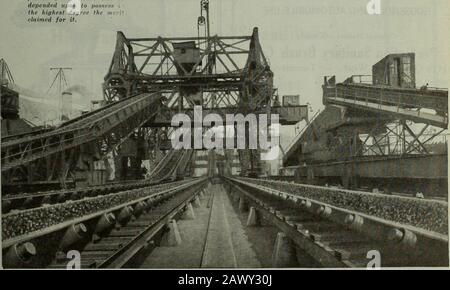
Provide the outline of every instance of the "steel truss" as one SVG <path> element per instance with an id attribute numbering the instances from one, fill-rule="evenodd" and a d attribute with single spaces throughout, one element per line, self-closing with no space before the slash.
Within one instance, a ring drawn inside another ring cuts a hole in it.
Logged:
<path id="1" fill-rule="evenodd" d="M 435 153 L 439 154 L 441 149 L 437 148 L 433 142 L 446 131 L 448 119 L 448 91 L 444 89 L 433 89 L 395 88 L 386 86 L 347 82 L 336 84 L 336 76 L 324 77 L 323 94 L 324 105 L 334 105 L 347 107 L 348 116 L 356 115 L 341 124 L 351 130 L 342 130 L 337 138 L 346 147 L 345 158 L 352 158 L 371 155 L 383 156 L 420 154 L 425 155 Z M 335 150 L 338 142 L 330 142 L 330 149 Z"/>
<path id="2" fill-rule="evenodd" d="M 203 97 L 203 105 L 210 104 L 212 99 L 218 100 L 216 107 L 220 104 L 228 106 L 233 104 L 254 109 L 269 101 L 273 96 L 273 74 L 265 57 L 259 42 L 258 29 L 254 28 L 252 36 L 210 37 L 138 38 L 126 38 L 122 32 L 118 32 L 115 52 L 104 84 L 105 99 L 111 101 L 123 98 L 138 93 L 153 91 L 163 91 L 171 95 L 176 94 L 176 99 L 187 97 L 192 91 L 206 93 Z M 200 50 L 200 58 L 189 72 L 184 66 L 177 62 L 172 48 L 174 43 L 194 41 Z M 188 105 L 189 100 L 185 100 Z"/>
<path id="3" fill-rule="evenodd" d="M 77 118 L 63 124 L 58 128 L 38 134 L 19 136 L 9 136 L 3 139 L 1 146 L 2 152 L 2 184 L 10 184 L 18 182 L 30 184 L 37 182 L 47 182 L 58 180 L 63 187 L 68 179 L 79 179 L 77 171 L 88 173 L 94 170 L 94 161 L 98 161 L 118 148 L 126 138 L 130 137 L 135 131 L 153 118 L 158 112 L 161 96 L 158 92 L 153 94 L 143 94 L 116 102 L 110 105 Z"/>
<path id="4" fill-rule="evenodd" d="M 252 36 L 235 36 L 187 37 L 127 38 L 122 32 L 118 32 L 115 51 L 103 86 L 104 90 L 104 97 L 107 102 L 113 102 L 139 93 L 160 91 L 163 95 L 166 109 L 161 119 L 170 120 L 170 116 L 175 112 L 183 112 L 191 115 L 194 105 L 200 105 L 204 109 L 223 115 L 227 113 L 244 113 L 257 112 L 270 113 L 272 104 L 275 98 L 273 84 L 273 74 L 259 42 L 258 28 L 254 28 Z M 182 42 L 195 42 L 201 56 L 191 68 L 187 68 L 177 61 L 173 45 Z M 240 154 L 244 174 L 257 168 L 256 162 L 258 158 L 255 151 L 243 150 Z M 167 122 L 156 122 L 155 127 L 168 126 Z M 196 99 L 193 95 L 201 97 Z"/>
<path id="5" fill-rule="evenodd" d="M 353 159 L 358 157 L 371 156 L 391 156 L 414 155 L 441 154 L 445 149 L 442 145 L 440 149 L 438 144 L 446 144 L 446 139 L 444 133 L 447 129 L 433 127 L 427 124 L 420 124 L 405 120 L 392 120 L 388 122 L 380 122 L 374 123 L 362 130 L 356 127 L 346 134 L 338 134 L 329 140 L 329 150 L 335 152 L 341 149 L 339 146 L 347 148 L 348 152 L 341 152 L 341 157 Z M 442 140 L 436 140 L 439 138 L 445 138 Z"/>
<path id="6" fill-rule="evenodd" d="M 388 155 L 428 154 L 434 153 L 432 148 L 433 142 L 446 130 L 441 128 L 437 129 L 427 124 L 416 124 L 402 120 L 395 123 L 382 125 L 379 127 L 374 127 L 368 135 L 364 138 L 362 151 L 360 155 L 379 155 L 383 156 Z M 380 132 L 380 129 L 385 132 L 381 134 L 374 134 L 374 132 Z M 356 152 L 354 156 L 357 156 Z"/>

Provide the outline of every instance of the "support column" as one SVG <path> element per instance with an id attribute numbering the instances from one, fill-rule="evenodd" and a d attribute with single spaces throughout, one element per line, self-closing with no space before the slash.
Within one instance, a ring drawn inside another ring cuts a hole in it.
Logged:
<path id="1" fill-rule="evenodd" d="M 201 207 L 201 203 L 198 195 L 197 195 L 194 200 L 194 207 L 198 208 Z"/>
<path id="2" fill-rule="evenodd" d="M 261 225 L 260 216 L 258 212 L 254 207 L 250 207 L 250 210 L 247 221 L 247 226 L 259 226 Z"/>
<path id="3" fill-rule="evenodd" d="M 182 216 L 182 219 L 187 220 L 191 220 L 195 219 L 195 213 L 193 208 L 192 203 L 189 203 L 186 207 L 186 208 Z"/>
<path id="4" fill-rule="evenodd" d="M 298 266 L 298 261 L 296 255 L 296 250 L 295 246 L 291 240 L 283 232 L 278 232 L 272 257 L 272 266 L 275 268 L 283 268 L 294 267 Z"/>
<path id="5" fill-rule="evenodd" d="M 161 242 L 161 246 L 166 246 L 171 247 L 180 245 L 182 241 L 180 233 L 178 228 L 177 223 L 175 220 L 171 220 L 168 225 L 168 231 L 163 238 Z"/>

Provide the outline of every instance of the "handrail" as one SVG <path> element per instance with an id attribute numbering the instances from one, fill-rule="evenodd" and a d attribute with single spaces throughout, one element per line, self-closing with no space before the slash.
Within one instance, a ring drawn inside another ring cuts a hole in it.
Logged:
<path id="1" fill-rule="evenodd" d="M 334 97 L 340 97 L 348 99 L 361 100 L 368 102 L 380 104 L 381 103 L 387 103 L 392 105 L 427 109 L 432 109 L 438 111 L 447 111 L 447 102 L 443 99 L 439 99 L 438 103 L 429 102 L 437 99 L 430 100 L 430 98 L 438 98 L 441 96 L 424 96 L 428 91 L 417 91 L 415 92 L 408 90 L 404 92 L 392 88 L 376 87 L 369 87 L 357 85 L 358 86 L 346 85 L 337 85 Z"/>

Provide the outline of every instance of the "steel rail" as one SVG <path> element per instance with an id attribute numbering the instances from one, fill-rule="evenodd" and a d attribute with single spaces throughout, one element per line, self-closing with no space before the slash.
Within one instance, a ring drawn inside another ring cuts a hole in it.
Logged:
<path id="1" fill-rule="evenodd" d="M 121 268 L 135 256 L 142 248 L 146 247 L 152 238 L 159 232 L 181 211 L 195 198 L 199 191 L 205 184 L 200 183 L 188 190 L 188 196 L 178 203 L 171 209 L 167 212 L 156 222 L 151 224 L 144 230 L 136 236 L 112 255 L 98 265 L 97 268 Z"/>
<path id="2" fill-rule="evenodd" d="M 131 190 L 148 187 L 149 186 L 161 186 L 165 184 L 155 180 L 141 181 L 129 182 L 122 184 L 109 184 L 78 189 L 60 190 L 50 191 L 44 192 L 28 193 L 14 194 L 2 196 L 2 213 L 3 215 L 13 210 L 20 210 L 36 208 L 44 204 L 49 205 L 60 204 L 65 202 L 79 200 L 88 197 L 104 196 L 120 192 L 120 191 Z"/>
<path id="3" fill-rule="evenodd" d="M 292 241 L 316 260 L 320 262 L 324 267 L 335 268 L 346 268 L 350 266 L 350 264 L 339 260 L 331 249 L 326 249 L 323 245 L 311 241 L 307 231 L 299 230 L 277 217 L 274 210 L 270 206 L 270 205 L 262 201 L 248 191 L 237 185 L 231 183 L 233 187 L 243 194 L 250 201 L 252 205 L 262 216 L 266 220 L 288 236 Z"/>
<path id="4" fill-rule="evenodd" d="M 350 214 L 357 215 L 376 223 L 393 228 L 401 228 L 409 230 L 418 235 L 441 242 L 448 243 L 449 241 L 448 235 L 425 229 L 420 227 L 402 223 L 375 216 L 359 211 L 340 207 L 314 199 L 303 197 L 295 194 L 272 188 L 255 184 L 251 182 L 237 179 L 233 179 L 234 182 L 249 186 L 276 196 L 280 196 L 285 199 L 291 199 L 297 201 L 306 201 L 321 206 L 326 206 L 336 211 L 347 215 Z M 390 196 L 368 192 L 361 192 L 316 186 L 308 185 L 300 185 L 313 189 L 320 189 L 329 191 L 331 196 L 333 191 L 342 191 L 347 192 L 350 194 L 355 193 L 380 198 L 390 198 Z M 395 198 L 405 201 L 419 202 L 423 201 L 417 199 L 405 196 L 395 196 Z M 439 200 L 426 200 L 426 202 L 431 202 L 444 207 L 448 206 L 447 202 Z"/>

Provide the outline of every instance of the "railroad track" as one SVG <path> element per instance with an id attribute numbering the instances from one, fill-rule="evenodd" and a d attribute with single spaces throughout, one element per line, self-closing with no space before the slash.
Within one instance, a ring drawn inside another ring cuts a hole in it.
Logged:
<path id="1" fill-rule="evenodd" d="M 230 192 L 238 192 L 241 198 L 242 206 L 252 206 L 256 212 L 277 227 L 297 245 L 317 261 L 324 267 L 340 268 L 345 267 L 366 267 L 370 261 L 370 257 L 376 250 L 380 256 L 381 267 L 426 267 L 443 266 L 448 267 L 448 235 L 441 231 L 446 225 L 434 227 L 435 232 L 428 228 L 424 228 L 423 224 L 414 224 L 414 214 L 410 215 L 411 223 L 407 224 L 402 220 L 391 220 L 377 216 L 368 214 L 363 206 L 366 196 L 373 201 L 373 207 L 387 207 L 386 203 L 382 205 L 376 199 L 381 197 L 371 194 L 346 191 L 354 199 L 356 203 L 348 203 L 347 207 L 337 206 L 331 202 L 327 203 L 320 199 L 321 195 L 321 190 L 325 190 L 330 198 L 334 193 L 336 198 L 342 197 L 342 193 L 332 189 L 311 186 L 295 185 L 284 182 L 272 182 L 243 178 L 225 179 Z M 445 202 L 431 201 L 422 201 L 435 207 L 446 207 Z M 433 214 L 420 213 L 422 219 L 431 219 L 425 222 L 437 222 L 432 220 Z M 306 189 L 308 194 L 304 194 L 291 186 Z M 412 199 L 402 198 L 400 202 L 407 204 Z M 442 212 L 442 219 L 447 219 L 446 213 Z M 359 201 L 361 209 L 354 208 Z M 402 208 L 391 208 L 395 210 L 402 212 Z M 387 212 L 392 209 L 385 208 Z M 394 206 L 401 207 L 398 203 Z M 310 197 L 317 194 L 315 198 Z"/>
<path id="2" fill-rule="evenodd" d="M 207 201 L 206 206 L 209 210 L 205 236 L 205 239 L 203 243 L 201 256 L 199 265 L 198 267 L 200 268 L 204 267 L 205 261 L 206 260 L 207 248 L 208 235 L 210 231 L 212 215 L 213 212 L 212 207 L 214 200 L 215 193 L 211 192 L 209 196 Z"/>
<path id="3" fill-rule="evenodd" d="M 40 207 L 46 205 L 51 205 L 93 197 L 111 194 L 127 190 L 132 190 L 152 186 L 158 186 L 158 182 L 150 180 L 151 181 L 140 181 L 128 182 L 124 184 L 111 184 L 75 189 L 58 190 L 42 192 L 11 194 L 2 196 L 2 215 L 12 211 L 25 210 Z"/>
<path id="4" fill-rule="evenodd" d="M 188 204 L 205 185 L 206 179 L 200 179 L 192 181 L 165 184 L 158 187 L 150 187 L 124 191 L 109 195 L 90 198 L 83 200 L 33 209 L 21 212 L 2 215 L 2 231 L 3 265 L 7 268 L 53 268 L 66 267 L 68 262 L 66 255 L 67 251 L 76 250 L 81 253 L 81 267 L 89 268 L 96 267 L 122 267 L 141 249 L 147 246 L 152 240 L 170 221 L 176 215 Z"/>

